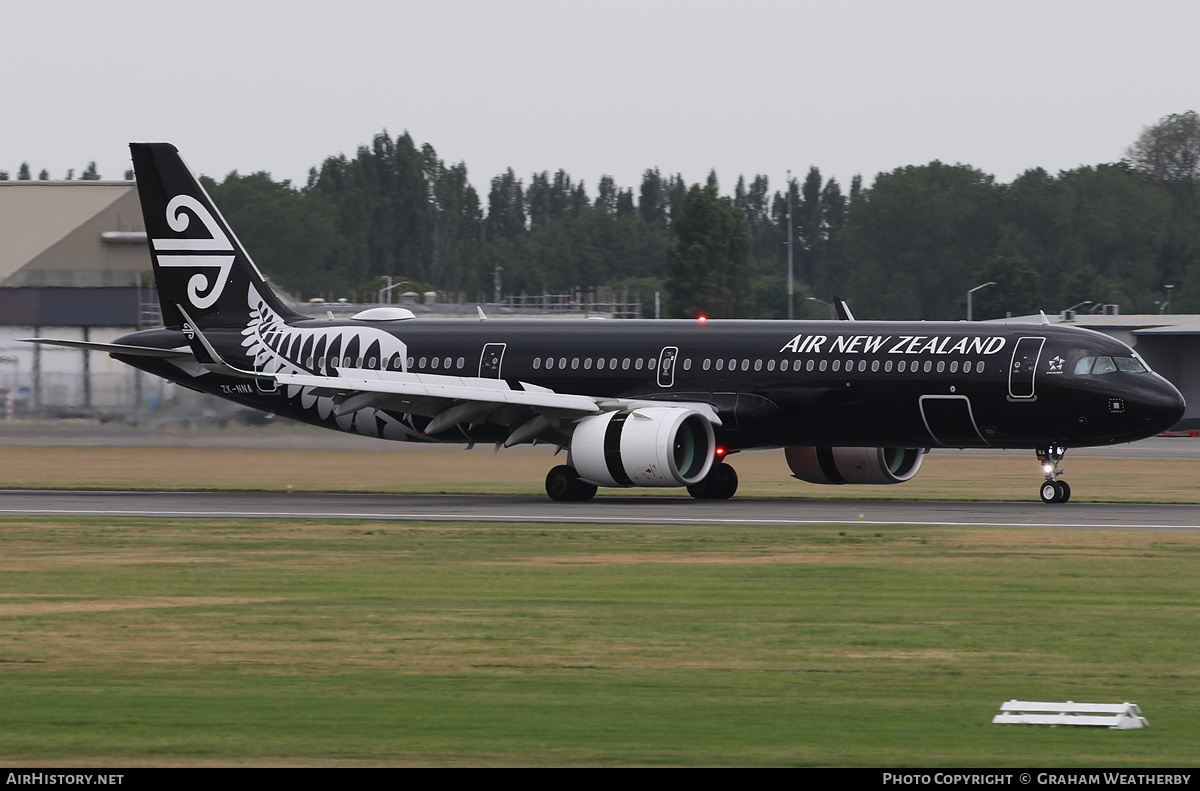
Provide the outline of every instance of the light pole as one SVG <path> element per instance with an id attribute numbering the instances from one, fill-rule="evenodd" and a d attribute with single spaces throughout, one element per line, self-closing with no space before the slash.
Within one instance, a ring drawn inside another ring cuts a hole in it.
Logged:
<path id="1" fill-rule="evenodd" d="M 993 281 L 989 281 L 989 282 L 982 284 L 968 290 L 967 295 L 967 321 L 969 322 L 973 320 L 972 307 L 972 297 L 974 292 L 986 287 L 997 284 Z"/>
<path id="2" fill-rule="evenodd" d="M 823 305 L 824 305 L 830 309 L 830 316 L 831 320 L 836 319 L 836 307 L 832 304 L 819 299 L 814 297 L 807 297 L 806 300 L 811 301 L 815 301 Z"/>
<path id="3" fill-rule="evenodd" d="M 1170 285 L 1166 285 L 1163 287 L 1167 290 L 1166 311 L 1167 315 L 1172 313 L 1171 306 L 1171 297 L 1173 292 L 1174 284 Z"/>
<path id="4" fill-rule="evenodd" d="M 787 281 L 788 301 L 788 320 L 794 320 L 793 253 L 793 231 L 791 185 L 791 172 L 788 168 L 786 185 L 787 193 L 787 209 L 788 231 L 787 249 L 788 255 L 788 277 Z"/>

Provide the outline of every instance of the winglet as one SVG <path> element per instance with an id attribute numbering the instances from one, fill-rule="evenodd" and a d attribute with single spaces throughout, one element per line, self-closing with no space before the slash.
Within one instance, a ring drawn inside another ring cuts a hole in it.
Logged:
<path id="1" fill-rule="evenodd" d="M 477 305 L 476 307 L 477 309 L 478 317 L 480 321 L 484 321 L 488 318 L 484 312 L 481 306 Z"/>
<path id="2" fill-rule="evenodd" d="M 1041 326 L 1049 326 L 1050 322 L 1047 316 L 1043 310 L 1038 310 L 1041 317 Z"/>
<path id="3" fill-rule="evenodd" d="M 839 320 L 846 321 L 856 321 L 850 310 L 846 302 L 842 298 L 834 296 L 837 315 Z"/>

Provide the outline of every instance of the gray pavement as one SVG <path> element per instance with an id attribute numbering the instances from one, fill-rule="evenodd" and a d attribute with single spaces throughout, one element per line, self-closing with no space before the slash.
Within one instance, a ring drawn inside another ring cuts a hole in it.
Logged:
<path id="1" fill-rule="evenodd" d="M 854 525 L 951 525 L 1093 529 L 1200 530 L 1200 505 L 1176 505 L 1071 503 L 1047 506 L 1039 501 L 1014 503 L 775 499 L 735 498 L 729 501 L 696 501 L 683 497 L 601 496 L 588 503 L 558 503 L 536 496 L 246 492 L 125 492 L 0 490 L 0 515 L 108 516 L 182 518 L 259 518 L 458 522 L 518 522 L 594 524 L 753 524 L 802 525 L 825 524 Z"/>

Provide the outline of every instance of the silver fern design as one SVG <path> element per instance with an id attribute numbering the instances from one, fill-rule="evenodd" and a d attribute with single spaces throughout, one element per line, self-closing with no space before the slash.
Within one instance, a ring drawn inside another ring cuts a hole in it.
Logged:
<path id="1" fill-rule="evenodd" d="M 407 344 L 384 330 L 371 327 L 291 327 L 262 298 L 252 283 L 248 289 L 249 321 L 241 333 L 244 337 L 242 344 L 254 370 L 261 373 L 304 374 L 337 377 L 341 369 L 352 369 L 357 373 L 386 378 L 390 372 L 407 372 Z M 349 414 L 335 415 L 333 397 L 314 395 L 314 388 L 288 385 L 285 393 L 289 401 L 297 398 L 304 410 L 315 410 L 321 421 L 327 421 L 332 417 L 341 430 L 385 439 L 430 441 L 428 437 L 384 410 L 373 407 L 365 407 Z"/>

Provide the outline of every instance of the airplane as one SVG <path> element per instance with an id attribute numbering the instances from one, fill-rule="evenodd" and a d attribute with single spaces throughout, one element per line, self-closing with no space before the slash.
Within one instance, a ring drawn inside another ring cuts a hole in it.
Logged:
<path id="1" fill-rule="evenodd" d="M 1163 432 L 1181 419 L 1185 404 L 1179 391 L 1122 342 L 1091 330 L 1015 323 L 857 321 L 840 299 L 837 321 L 719 320 L 505 320 L 486 317 L 424 319 L 401 307 L 371 307 L 347 319 L 305 317 L 291 309 L 274 293 L 173 144 L 132 143 L 131 150 L 165 327 L 136 332 L 107 343 L 36 338 L 29 341 L 96 350 L 175 383 L 252 408 L 335 430 L 409 442 L 514 445 L 545 442 L 568 455 L 546 475 L 545 490 L 554 501 L 587 501 L 602 487 L 683 487 L 698 500 L 729 499 L 739 483 L 729 458 L 741 450 L 781 448 L 794 478 L 817 484 L 898 484 L 914 478 L 931 447 L 1033 449 L 1045 475 L 1038 494 L 1045 503 L 1066 503 L 1072 494 L 1059 466 L 1067 448 L 1130 442 Z"/>

